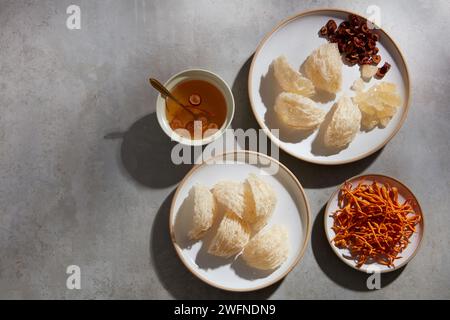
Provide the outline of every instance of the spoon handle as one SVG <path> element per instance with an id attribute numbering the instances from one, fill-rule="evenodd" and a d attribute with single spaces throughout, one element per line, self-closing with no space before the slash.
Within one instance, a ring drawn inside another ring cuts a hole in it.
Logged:
<path id="1" fill-rule="evenodd" d="M 153 78 L 150 78 L 149 80 L 151 85 L 165 98 L 168 97 L 178 104 L 184 108 L 185 106 L 174 97 L 167 88 L 157 80 Z"/>
<path id="2" fill-rule="evenodd" d="M 171 99 L 196 118 L 197 115 L 191 110 L 196 110 L 196 112 L 209 116 L 212 116 L 212 113 L 205 110 L 199 108 L 195 108 L 188 106 L 186 106 L 183 104 L 176 98 L 171 93 L 166 87 L 157 80 L 153 78 L 150 78 L 149 81 L 152 87 L 156 89 L 161 94 L 163 98 L 167 97 Z"/>

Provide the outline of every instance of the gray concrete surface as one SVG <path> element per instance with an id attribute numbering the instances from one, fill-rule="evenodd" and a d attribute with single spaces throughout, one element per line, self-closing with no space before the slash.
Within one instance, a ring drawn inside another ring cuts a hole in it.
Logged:
<path id="1" fill-rule="evenodd" d="M 237 1 L 200 0 L 182 1 L 90 1 L 86 0 L 40 1 L 0 0 L 0 298 L 139 299 L 183 298 L 371 299 L 450 298 L 449 238 L 450 80 L 448 22 L 450 7 L 449 1 Z M 170 143 L 159 128 L 154 115 L 155 92 L 149 89 L 146 79 L 150 74 L 162 80 L 185 68 L 200 67 L 215 71 L 232 85 L 238 108 L 233 127 L 258 127 L 249 109 L 246 86 L 250 59 L 261 38 L 285 17 L 306 9 L 321 7 L 341 7 L 363 13 L 373 3 L 381 8 L 383 26 L 396 40 L 405 53 L 412 79 L 412 104 L 407 120 L 400 132 L 383 150 L 368 158 L 352 164 L 334 167 L 312 165 L 282 154 L 281 159 L 297 176 L 306 189 L 314 219 L 313 235 L 304 259 L 283 282 L 258 292 L 244 294 L 228 293 L 209 287 L 192 276 L 177 259 L 167 233 L 168 209 L 174 188 L 190 167 L 174 167 L 169 160 Z M 382 290 L 368 291 L 365 286 L 366 276 L 350 269 L 334 256 L 323 236 L 321 223 L 324 205 L 337 185 L 350 176 L 365 172 L 376 172 L 397 177 L 411 187 L 421 202 L 426 218 L 426 235 L 420 253 L 403 269 L 382 277 Z M 69 30 L 65 27 L 67 6 L 72 3 L 81 6 L 81 30 Z M 73 264 L 81 267 L 81 290 L 67 290 L 66 285 L 66 267 Z"/>

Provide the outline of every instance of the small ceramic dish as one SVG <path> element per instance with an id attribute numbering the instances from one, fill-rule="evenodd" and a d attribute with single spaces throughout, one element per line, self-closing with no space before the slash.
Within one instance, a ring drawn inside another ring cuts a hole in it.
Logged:
<path id="1" fill-rule="evenodd" d="M 421 216 L 421 220 L 416 226 L 416 230 L 410 238 L 408 246 L 399 254 L 399 258 L 394 262 L 394 266 L 390 267 L 376 262 L 363 264 L 360 268 L 356 267 L 356 261 L 350 257 L 349 250 L 336 247 L 332 241 L 335 236 L 335 233 L 332 228 L 334 221 L 332 214 L 339 209 L 338 202 L 339 192 L 344 185 L 339 186 L 336 191 L 332 194 L 325 210 L 324 221 L 324 226 L 327 239 L 336 255 L 346 264 L 355 269 L 366 273 L 377 272 L 383 273 L 393 271 L 406 265 L 416 254 L 420 246 L 421 241 L 423 237 L 424 227 L 424 219 L 420 205 L 418 201 L 410 189 L 398 180 L 387 176 L 376 174 L 367 174 L 351 178 L 347 180 L 354 188 L 360 183 L 370 184 L 373 182 L 380 184 L 387 184 L 398 189 L 399 202 L 402 203 L 407 199 L 411 200 L 412 207 L 415 213 Z"/>
<path id="2" fill-rule="evenodd" d="M 166 101 L 159 93 L 156 103 L 156 110 L 158 122 L 163 130 L 172 140 L 185 145 L 196 146 L 208 144 L 218 139 L 230 125 L 234 115 L 235 106 L 232 91 L 225 81 L 215 73 L 201 69 L 188 69 L 174 75 L 163 85 L 170 91 L 177 85 L 182 82 L 188 80 L 202 80 L 210 83 L 220 90 L 224 97 L 226 102 L 227 112 L 225 120 L 222 126 L 212 135 L 199 139 L 193 139 L 181 136 L 172 129 L 167 118 L 166 111 Z"/>

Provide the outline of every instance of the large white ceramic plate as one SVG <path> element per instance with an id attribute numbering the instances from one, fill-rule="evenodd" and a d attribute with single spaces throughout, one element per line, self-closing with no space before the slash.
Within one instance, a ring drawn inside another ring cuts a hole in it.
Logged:
<path id="1" fill-rule="evenodd" d="M 334 19 L 339 25 L 351 12 L 327 9 L 304 12 L 285 20 L 266 36 L 256 50 L 249 73 L 249 96 L 253 112 L 259 124 L 270 138 L 282 149 L 295 157 L 310 162 L 329 165 L 352 162 L 368 156 L 383 147 L 396 133 L 400 128 L 406 116 L 409 102 L 409 79 L 407 67 L 400 51 L 394 41 L 381 29 L 377 31 L 380 36 L 378 46 L 382 59 L 380 66 L 386 61 L 393 65 L 382 81 L 388 81 L 396 84 L 402 100 L 401 106 L 387 127 L 382 129 L 377 128 L 368 132 L 360 132 L 347 148 L 337 153 L 330 153 L 317 138 L 318 130 L 310 135 L 305 135 L 295 131 L 287 129 L 279 123 L 273 111 L 274 102 L 279 90 L 273 75 L 273 70 L 270 66 L 273 60 L 281 55 L 285 55 L 293 67 L 299 68 L 314 49 L 328 41 L 318 36 L 318 31 L 330 19 Z M 359 66 L 343 66 L 343 82 L 342 89 L 332 101 L 326 101 L 331 97 L 319 97 L 319 107 L 328 111 L 336 100 L 344 94 L 353 96 L 354 92 L 350 88 L 354 81 L 360 77 Z M 365 85 L 366 89 L 380 81 L 373 79 Z M 279 138 L 271 133 L 269 129 L 280 129 Z"/>
<path id="2" fill-rule="evenodd" d="M 239 151 L 217 157 L 207 163 L 194 167 L 178 186 L 171 206 L 169 226 L 174 246 L 181 260 L 192 273 L 205 282 L 211 285 L 225 290 L 236 291 L 248 291 L 260 289 L 270 285 L 280 280 L 290 272 L 301 259 L 305 251 L 311 230 L 311 219 L 309 207 L 303 188 L 293 174 L 284 166 L 272 158 L 258 153 L 246 151 Z M 272 272 L 262 272 L 247 266 L 239 256 L 227 259 L 213 256 L 207 253 L 207 248 L 214 232 L 209 231 L 204 238 L 196 242 L 188 241 L 187 234 L 192 216 L 191 205 L 187 202 L 189 191 L 195 184 L 202 184 L 212 188 L 215 183 L 222 180 L 230 180 L 244 181 L 250 172 L 258 174 L 274 188 L 277 196 L 277 205 L 268 225 L 279 224 L 283 225 L 288 229 L 290 250 L 288 258 L 280 267 Z M 228 161 L 218 162 L 219 158 Z M 279 169 L 274 171 L 274 167 Z"/>
<path id="3" fill-rule="evenodd" d="M 415 213 L 420 215 L 421 219 L 420 223 L 416 225 L 416 231 L 409 240 L 410 242 L 406 249 L 398 257 L 402 257 L 396 260 L 393 267 L 389 267 L 375 262 L 362 265 L 359 269 L 356 266 L 356 262 L 350 258 L 349 250 L 337 248 L 331 241 L 335 237 L 335 233 L 332 229 L 334 221 L 332 214 L 338 210 L 338 201 L 339 191 L 342 185 L 333 193 L 327 205 L 324 218 L 325 232 L 328 240 L 333 250 L 341 260 L 350 266 L 360 271 L 372 273 L 376 271 L 381 273 L 393 271 L 403 266 L 413 258 L 419 249 L 421 241 L 423 237 L 424 227 L 424 217 L 419 203 L 413 193 L 401 182 L 393 178 L 382 175 L 374 174 L 369 174 L 353 177 L 347 181 L 355 188 L 360 182 L 370 184 L 375 181 L 380 184 L 387 184 L 398 189 L 399 197 L 399 202 L 402 203 L 407 199 L 413 200 L 412 202 Z"/>

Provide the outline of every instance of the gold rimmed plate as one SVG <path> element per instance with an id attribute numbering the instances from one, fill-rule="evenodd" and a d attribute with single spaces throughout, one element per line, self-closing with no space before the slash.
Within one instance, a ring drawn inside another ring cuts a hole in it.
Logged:
<path id="1" fill-rule="evenodd" d="M 200 165 L 193 168 L 180 183 L 173 198 L 170 212 L 169 225 L 171 237 L 176 251 L 180 259 L 189 271 L 203 281 L 214 287 L 231 291 L 250 291 L 263 288 L 281 280 L 296 266 L 304 255 L 311 231 L 311 215 L 306 195 L 301 185 L 294 175 L 283 165 L 273 158 L 259 153 L 248 151 L 237 151 L 215 157 Z M 196 184 L 201 184 L 211 188 L 219 181 L 227 180 L 244 181 L 251 172 L 257 174 L 274 188 L 277 196 L 277 203 L 273 215 L 269 221 L 268 226 L 276 224 L 284 225 L 287 229 L 289 236 L 289 254 L 287 260 L 277 269 L 265 272 L 247 266 L 238 255 L 227 259 L 218 257 L 208 254 L 207 249 L 214 232 L 214 227 L 206 233 L 205 237 L 198 241 L 190 241 L 187 236 L 192 215 L 192 210 L 187 202 L 190 189 Z"/>
<path id="2" fill-rule="evenodd" d="M 344 184 L 338 187 L 331 196 L 326 207 L 324 217 L 324 223 L 325 233 L 331 247 L 335 253 L 344 263 L 357 270 L 364 272 L 378 272 L 382 273 L 392 271 L 402 267 L 408 263 L 416 254 L 420 246 L 423 237 L 424 229 L 424 217 L 419 203 L 417 199 L 409 188 L 401 182 L 394 178 L 377 174 L 367 174 L 354 177 L 345 182 L 351 184 L 354 189 L 359 183 L 369 184 L 376 182 L 379 186 L 384 185 L 398 188 L 398 199 L 400 203 L 409 200 L 415 213 L 421 217 L 420 222 L 415 226 L 416 230 L 409 239 L 410 244 L 399 254 L 399 258 L 395 260 L 393 266 L 388 266 L 372 261 L 363 265 L 358 268 L 355 259 L 352 258 L 348 249 L 342 248 L 338 248 L 332 241 L 336 234 L 332 229 L 334 222 L 333 213 L 339 209 L 338 201 L 339 193 Z"/>
<path id="3" fill-rule="evenodd" d="M 409 106 L 410 88 L 410 83 L 407 65 L 399 48 L 392 38 L 382 29 L 375 31 L 381 36 L 377 44 L 382 60 L 379 66 L 388 61 L 392 66 L 390 70 L 382 80 L 372 79 L 365 86 L 365 90 L 382 81 L 391 82 L 395 84 L 403 102 L 392 119 L 385 128 L 376 128 L 370 131 L 360 131 L 352 142 L 344 150 L 329 150 L 323 144 L 318 130 L 311 132 L 303 132 L 290 129 L 281 124 L 273 110 L 275 100 L 280 91 L 273 74 L 272 61 L 281 55 L 285 55 L 292 66 L 298 70 L 314 49 L 328 41 L 318 36 L 318 30 L 332 18 L 338 24 L 346 19 L 351 12 L 337 9 L 319 9 L 301 13 L 286 19 L 277 26 L 262 40 L 254 55 L 249 74 L 248 84 L 249 96 L 252 110 L 258 123 L 273 142 L 286 152 L 299 159 L 310 162 L 327 165 L 334 165 L 352 162 L 368 156 L 380 149 L 393 138 L 401 127 L 406 117 Z M 342 70 L 343 80 L 342 89 L 336 96 L 322 95 L 314 98 L 318 103 L 318 107 L 326 111 L 343 95 L 353 96 L 355 92 L 350 89 L 355 80 L 361 77 L 358 65 L 352 66 L 344 65 Z M 278 136 L 270 130 L 279 129 Z"/>

